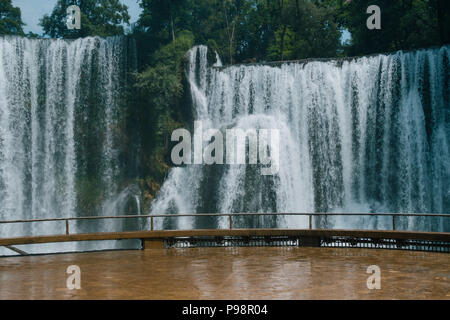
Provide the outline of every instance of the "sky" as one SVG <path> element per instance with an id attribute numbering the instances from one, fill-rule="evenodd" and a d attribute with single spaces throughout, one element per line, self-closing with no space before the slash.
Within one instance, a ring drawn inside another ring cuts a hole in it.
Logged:
<path id="1" fill-rule="evenodd" d="M 344 29 L 342 30 L 341 31 L 341 41 L 343 44 L 349 42 L 351 39 L 351 35 L 349 31 L 345 29 Z"/>
<path id="2" fill-rule="evenodd" d="M 23 29 L 26 34 L 30 31 L 37 34 L 42 35 L 43 31 L 41 27 L 38 24 L 40 19 L 46 14 L 51 14 L 53 8 L 57 1 L 58 0 L 12 0 L 13 6 L 21 8 L 22 18 L 23 22 L 26 24 Z M 119 0 L 124 4 L 128 5 L 128 12 L 131 18 L 129 23 L 133 23 L 138 20 L 141 9 L 138 4 L 138 0 Z"/>

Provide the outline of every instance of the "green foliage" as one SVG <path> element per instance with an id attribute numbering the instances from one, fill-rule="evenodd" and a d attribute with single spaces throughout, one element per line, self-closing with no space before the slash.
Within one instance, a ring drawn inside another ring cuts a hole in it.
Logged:
<path id="1" fill-rule="evenodd" d="M 186 4 L 184 0 L 145 0 L 140 3 L 143 10 L 140 19 L 140 25 L 146 28 L 146 32 L 150 32 L 160 41 L 175 40 L 175 30 L 185 27 L 185 22 L 188 17 L 187 16 L 188 11 L 185 7 Z M 191 3 L 187 2 L 187 6 Z"/>
<path id="2" fill-rule="evenodd" d="M 124 34 L 124 30 L 123 23 L 129 24 L 128 6 L 124 5 L 118 0 L 58 0 L 50 16 L 46 15 L 40 20 L 40 24 L 43 28 L 45 34 L 51 37 L 76 38 L 90 36 L 111 36 Z M 66 25 L 67 19 L 67 8 L 71 5 L 75 5 L 79 6 L 81 13 L 81 29 L 77 29 L 69 30 Z"/>
<path id="3" fill-rule="evenodd" d="M 294 46 L 303 47 L 303 45 L 299 43 L 300 44 L 295 44 L 295 34 L 290 27 L 284 26 L 279 28 L 275 33 L 275 36 L 271 44 L 268 49 L 268 60 L 284 60 L 284 58 L 289 59 L 293 54 L 293 50 Z"/>
<path id="4" fill-rule="evenodd" d="M 276 31 L 269 47 L 269 60 L 284 60 L 301 59 L 315 57 L 331 57 L 335 56 L 340 45 L 339 40 L 340 36 L 339 27 L 335 21 L 336 9 L 330 6 L 319 6 L 309 1 L 303 0 L 286 0 L 278 2 L 280 3 L 271 9 L 278 17 Z"/>
<path id="5" fill-rule="evenodd" d="M 26 35 L 26 37 L 31 38 L 39 38 L 39 35 L 30 31 L 30 33 L 29 31 Z"/>
<path id="6" fill-rule="evenodd" d="M 12 6 L 11 0 L 0 0 L 0 35 L 24 35 L 22 27 L 24 24 L 21 18 L 21 12 L 20 8 Z"/>
<path id="7" fill-rule="evenodd" d="M 258 61 L 285 60 L 320 57 L 330 57 L 342 55 L 342 46 L 340 42 L 341 31 L 346 28 L 352 35 L 351 43 L 345 47 L 343 55 L 357 55 L 446 44 L 450 42 L 450 1 L 445 0 L 256 0 L 138 0 L 143 10 L 139 20 L 133 31 L 139 45 L 141 66 L 152 64 L 153 54 L 163 46 L 173 42 L 187 30 L 193 35 L 195 44 L 211 44 L 226 63 Z M 93 35 L 104 36 L 124 34 L 123 24 L 129 22 L 127 7 L 118 0 L 59 0 L 50 16 L 46 14 L 41 21 L 45 34 L 54 37 L 74 38 Z M 11 0 L 0 0 L 0 12 L 5 18 L 0 21 L 0 34 L 23 34 L 20 18 L 20 9 L 11 7 Z M 68 30 L 66 26 L 66 8 L 72 4 L 77 4 L 81 8 L 82 30 Z M 382 30 L 370 30 L 365 26 L 368 15 L 365 11 L 369 5 L 377 5 L 382 9 Z"/>
<path id="8" fill-rule="evenodd" d="M 342 25 L 350 31 L 352 35 L 352 42 L 348 50 L 348 55 L 362 55 L 372 53 L 411 49 L 443 44 L 450 42 L 450 2 L 446 0 L 362 0 L 358 1 L 351 1 L 343 5 L 340 11 L 340 18 Z M 366 26 L 366 21 L 369 16 L 366 12 L 368 5 L 378 5 L 381 10 L 381 30 L 369 30 Z"/>
<path id="9" fill-rule="evenodd" d="M 182 82 L 183 68 L 183 63 L 186 52 L 193 44 L 193 36 L 188 33 L 184 33 L 173 42 L 163 47 L 154 53 L 152 65 L 141 73 L 137 75 L 137 79 L 136 86 L 148 105 L 150 105 L 156 115 L 163 113 L 168 113 L 173 103 L 179 99 L 183 92 Z"/>
<path id="10" fill-rule="evenodd" d="M 154 197 L 164 179 L 167 170 L 170 164 L 170 137 L 173 130 L 182 126 L 183 119 L 181 103 L 184 91 L 183 86 L 186 53 L 194 44 L 193 35 L 189 32 L 180 32 L 174 41 L 162 47 L 153 54 L 150 59 L 150 64 L 143 72 L 135 74 L 136 105 L 138 112 L 136 116 L 139 122 L 138 126 L 142 135 L 142 166 L 141 171 L 144 177 L 141 184 L 144 188 L 144 197 L 147 203 Z"/>
<path id="11" fill-rule="evenodd" d="M 152 51 L 158 50 L 159 45 L 164 45 L 177 38 L 178 34 L 186 30 L 191 31 L 195 38 L 195 43 L 202 44 L 210 44 L 213 49 L 217 51 L 225 62 L 231 63 L 244 61 L 298 59 L 309 57 L 328 57 L 335 56 L 339 45 L 340 32 L 335 18 L 336 10 L 335 6 L 319 6 L 308 0 L 188 0 L 181 1 L 141 0 L 143 11 L 138 23 L 141 34 L 145 34 L 146 40 L 142 43 L 152 43 L 151 47 L 146 49 Z"/>

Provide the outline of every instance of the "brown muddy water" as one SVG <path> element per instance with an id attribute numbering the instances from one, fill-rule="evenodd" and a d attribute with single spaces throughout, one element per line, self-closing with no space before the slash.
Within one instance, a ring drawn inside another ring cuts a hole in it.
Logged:
<path id="1" fill-rule="evenodd" d="M 100 252 L 0 258 L 0 299 L 232 299 L 439 299 L 450 299 L 450 255 L 445 253 L 434 253 L 362 249 L 277 247 L 271 248 L 234 248 L 221 248 L 157 249 L 153 250 Z M 379 266 L 381 273 L 381 289 L 369 290 L 367 286 L 368 273 L 367 268 L 372 265 Z M 66 285 L 69 275 L 66 271 L 70 265 L 78 265 L 81 272 L 80 279 L 81 289 L 69 290 Z"/>

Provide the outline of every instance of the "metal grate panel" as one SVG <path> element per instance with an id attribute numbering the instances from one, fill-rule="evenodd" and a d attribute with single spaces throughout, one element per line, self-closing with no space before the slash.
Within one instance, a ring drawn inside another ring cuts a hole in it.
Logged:
<path id="1" fill-rule="evenodd" d="M 267 236 L 257 236 L 247 237 L 232 236 L 228 237 L 198 237 L 176 238 L 165 239 L 165 248 L 184 248 L 207 247 L 292 247 L 311 246 L 311 241 L 303 237 L 299 237 L 279 236 L 275 237 Z M 317 245 L 312 245 L 318 247 L 343 248 L 356 248 L 379 249 L 402 250 L 420 251 L 441 252 L 445 252 L 450 253 L 450 242 L 423 240 L 406 240 L 384 239 L 360 238 L 335 236 L 335 237 L 317 239 Z"/>

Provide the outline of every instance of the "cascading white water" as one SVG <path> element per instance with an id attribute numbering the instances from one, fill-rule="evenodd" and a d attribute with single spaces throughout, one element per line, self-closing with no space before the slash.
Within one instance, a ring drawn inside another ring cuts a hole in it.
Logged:
<path id="1" fill-rule="evenodd" d="M 195 120 L 203 120 L 203 128 L 280 129 L 280 170 L 275 176 L 261 176 L 258 167 L 237 165 L 189 166 L 172 169 L 151 209 L 155 213 L 230 212 L 308 212 L 323 211 L 346 212 L 450 212 L 450 165 L 449 138 L 450 134 L 449 47 L 359 58 L 346 61 L 336 61 L 281 64 L 277 67 L 264 65 L 220 67 L 220 57 L 213 68 L 207 64 L 207 47 L 199 46 L 189 52 L 188 78 Z M 127 45 L 125 37 L 88 38 L 71 41 L 0 36 L 0 220 L 123 214 L 131 198 L 140 212 L 139 191 L 132 187 L 121 187 L 118 144 L 120 139 L 122 93 L 127 70 Z M 16 225 L 0 225 L 1 236 L 64 233 L 64 226 L 60 222 Z M 358 219 L 319 219 L 314 222 L 320 226 L 347 227 L 351 226 L 373 228 L 390 227 L 390 220 L 362 217 Z M 306 219 L 296 217 L 256 219 L 236 216 L 236 226 L 261 226 L 306 227 Z M 226 221 L 219 219 L 155 219 L 157 228 L 225 227 Z M 116 220 L 108 223 L 71 224 L 71 232 L 120 230 L 141 227 Z M 428 220 L 401 218 L 397 226 L 410 229 L 449 230 L 450 226 L 439 219 Z"/>
<path id="2" fill-rule="evenodd" d="M 139 214 L 137 215 L 141 214 L 141 208 L 140 199 L 138 195 L 133 196 L 135 197 L 136 203 L 136 214 Z"/>
<path id="3" fill-rule="evenodd" d="M 208 67 L 206 46 L 198 46 L 189 51 L 188 77 L 195 120 L 202 120 L 204 128 L 263 128 L 280 130 L 280 172 L 272 177 L 263 177 L 251 166 L 206 166 L 192 165 L 172 169 L 151 209 L 153 213 L 236 212 L 387 212 L 450 213 L 450 88 L 450 47 L 380 55 L 345 60 L 284 63 L 279 66 L 255 65 L 250 66 Z M 390 219 L 353 217 L 315 220 L 318 225 L 333 227 L 390 228 Z M 304 219 L 292 217 L 283 219 L 253 219 L 241 218 L 237 223 L 241 226 L 264 225 L 284 227 L 296 227 L 307 226 Z M 403 218 L 398 227 L 410 229 L 450 230 L 441 219 Z M 203 226 L 201 218 L 187 219 L 176 222 L 169 219 L 158 223 L 161 228 L 188 228 L 197 225 Z M 209 227 L 226 225 L 221 219 L 207 222 Z"/>
<path id="4" fill-rule="evenodd" d="M 0 220 L 55 218 L 94 214 L 79 207 L 85 204 L 77 188 L 85 188 L 85 193 L 92 192 L 92 185 L 102 186 L 104 192 L 103 199 L 114 197 L 118 192 L 118 177 L 117 128 L 120 117 L 120 94 L 126 69 L 127 41 L 125 37 L 89 38 L 74 40 L 31 39 L 5 36 L 0 38 Z M 0 225 L 1 236 L 9 236 L 62 233 L 62 225 L 57 223 L 36 223 L 17 225 Z M 71 231 L 76 231 L 79 226 L 74 224 Z M 112 216 L 118 212 L 107 212 Z M 92 181 L 85 177 L 93 176 Z"/>
<path id="5" fill-rule="evenodd" d="M 216 61 L 214 65 L 216 67 L 222 67 L 223 65 L 219 55 L 217 52 L 217 51 L 215 52 L 216 56 Z"/>

